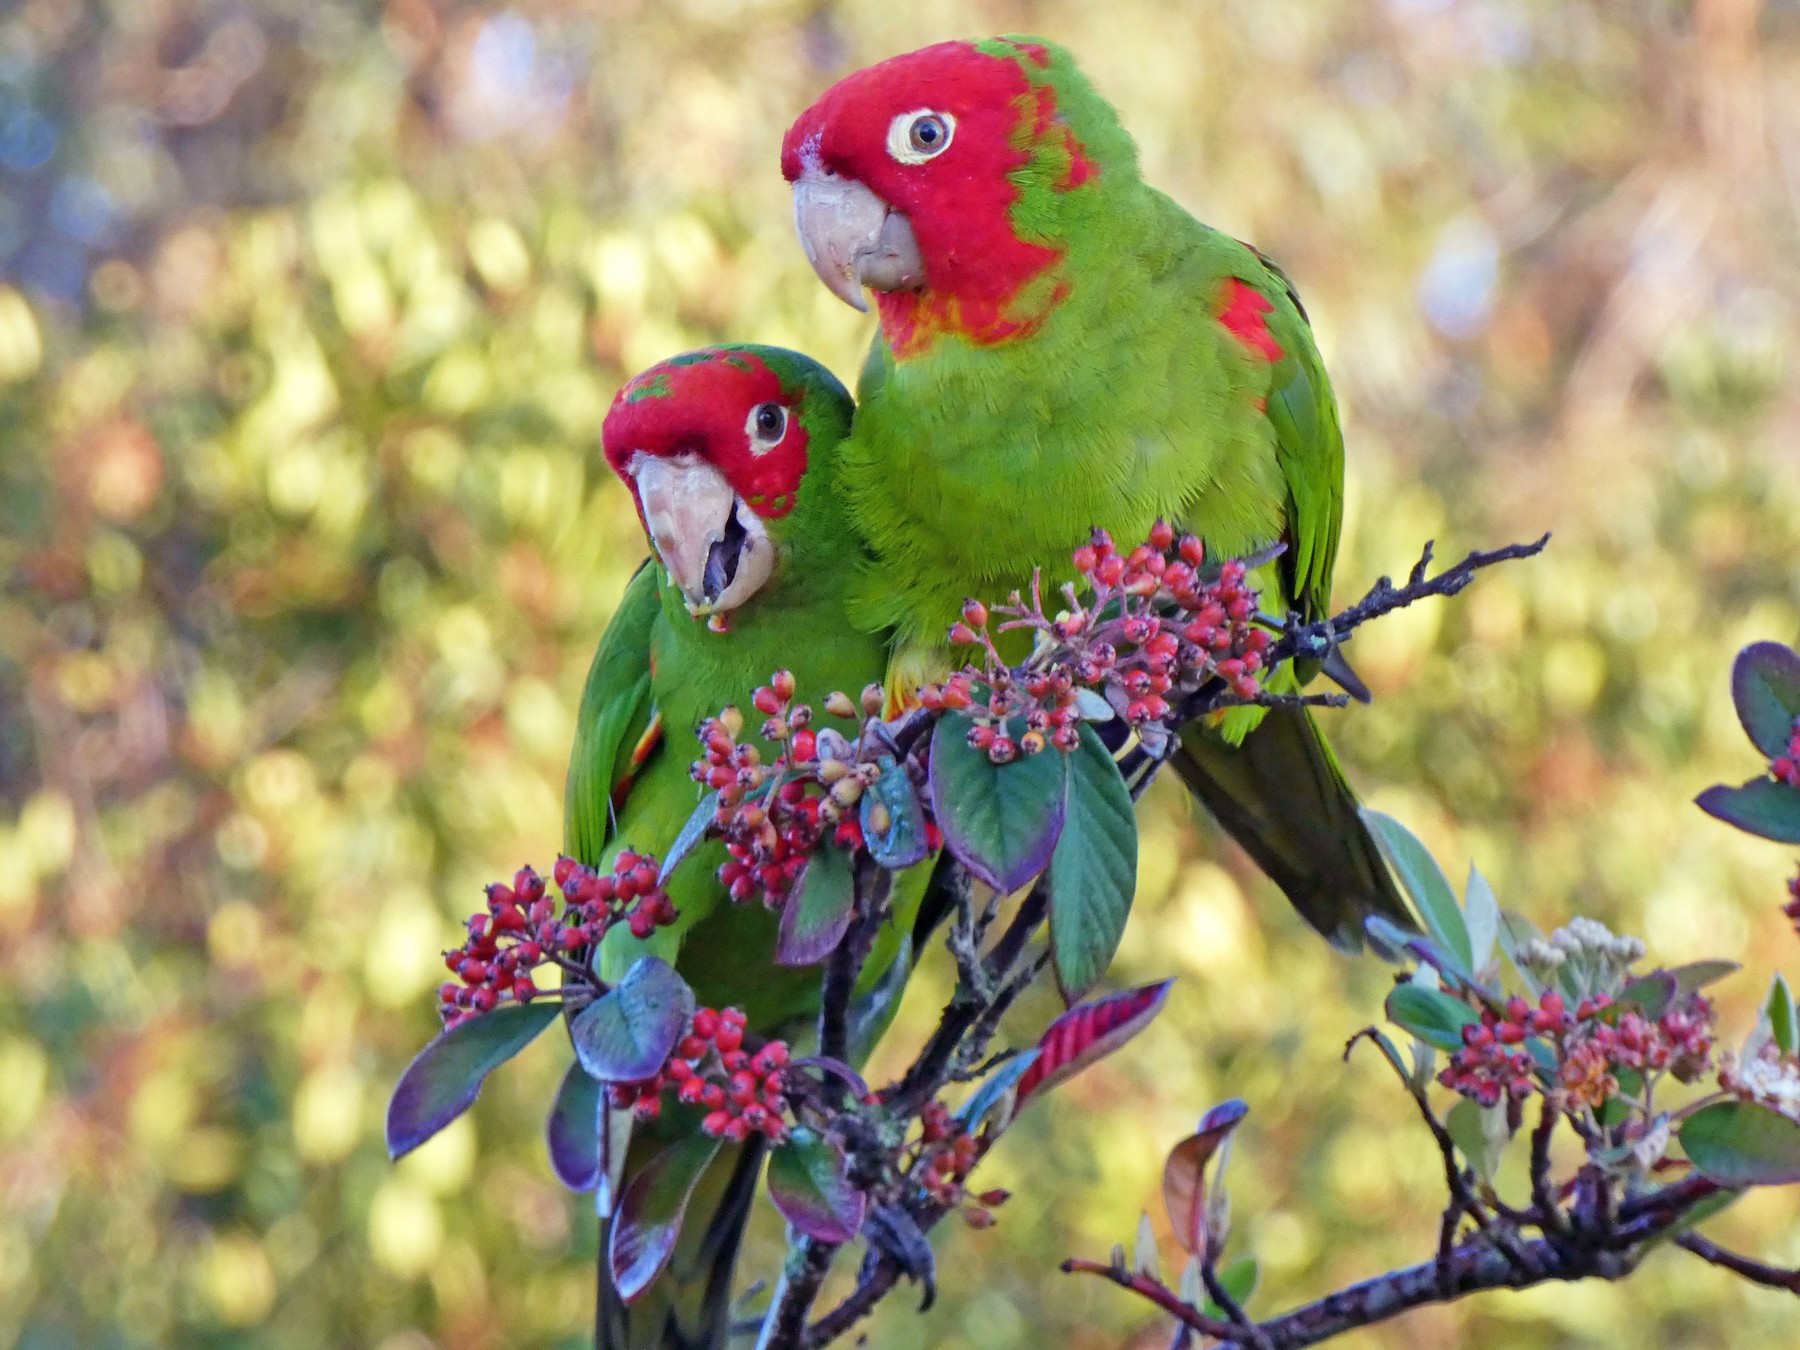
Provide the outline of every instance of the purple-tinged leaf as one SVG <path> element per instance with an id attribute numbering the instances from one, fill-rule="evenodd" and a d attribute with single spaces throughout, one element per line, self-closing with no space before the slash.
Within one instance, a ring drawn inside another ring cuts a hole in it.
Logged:
<path id="1" fill-rule="evenodd" d="M 659 875 L 659 885 L 666 882 L 676 867 L 703 839 L 715 821 L 719 803 L 719 796 L 717 790 L 706 793 L 669 847 L 662 863 Z"/>
<path id="2" fill-rule="evenodd" d="M 1068 756 L 1049 750 L 1021 757 L 1003 766 L 992 763 L 986 751 L 970 748 L 966 738 L 974 722 L 965 714 L 946 714 L 934 728 L 930 752 L 929 787 L 932 811 L 949 850 L 979 879 L 1005 894 L 1018 889 L 1048 866 L 1066 814 Z M 1024 733 L 1022 718 L 1008 727 L 1015 740 Z"/>
<path id="3" fill-rule="evenodd" d="M 1776 642 L 1758 642 L 1742 648 L 1734 661 L 1731 684 L 1733 700 L 1739 719 L 1750 740 L 1765 757 L 1772 759 L 1787 754 L 1796 719 L 1800 719 L 1800 654 Z"/>
<path id="4" fill-rule="evenodd" d="M 1749 834 L 1783 843 L 1800 843 L 1800 790 L 1766 775 L 1737 787 L 1717 785 L 1708 788 L 1696 797 L 1696 803 L 1709 814 Z"/>
<path id="5" fill-rule="evenodd" d="M 654 1155 L 627 1185 L 612 1223 L 608 1258 L 616 1289 L 627 1303 L 639 1296 L 662 1270 L 674 1249 L 692 1190 L 721 1148 L 720 1140 L 697 1134 L 678 1141 Z"/>
<path id="6" fill-rule="evenodd" d="M 1686 964 L 1672 968 L 1668 971 L 1676 979 L 1679 996 L 1684 998 L 1741 969 L 1739 963 L 1723 960 L 1706 960 Z"/>
<path id="7" fill-rule="evenodd" d="M 790 1068 L 795 1069 L 815 1067 L 838 1078 L 848 1086 L 859 1100 L 868 1097 L 870 1090 L 867 1082 L 853 1067 L 841 1060 L 832 1057 L 815 1055 L 796 1058 L 790 1061 Z"/>
<path id="8" fill-rule="evenodd" d="M 805 865 L 781 913 L 775 963 L 785 966 L 807 966 L 823 961 L 841 942 L 854 914 L 856 897 L 854 875 L 848 853 L 822 839 Z"/>
<path id="9" fill-rule="evenodd" d="M 696 1006 L 692 991 L 668 964 L 655 956 L 642 956 L 632 965 L 620 983 L 577 1015 L 571 1026 L 571 1036 L 580 1062 L 589 1075 L 603 1082 L 637 1082 L 657 1073 L 686 1029 Z"/>
<path id="10" fill-rule="evenodd" d="M 596 1162 L 595 1211 L 600 1218 L 611 1218 L 625 1180 L 624 1174 L 628 1159 L 628 1150 L 635 1124 L 634 1112 L 629 1108 L 616 1108 L 602 1100 L 597 1119 L 598 1134 Z"/>
<path id="11" fill-rule="evenodd" d="M 852 1240 L 860 1230 L 866 1210 L 866 1196 L 848 1182 L 846 1157 L 836 1143 L 803 1126 L 794 1130 L 787 1142 L 773 1150 L 769 1158 L 767 1183 L 770 1196 L 777 1209 L 797 1230 L 821 1242 L 842 1243 Z"/>
<path id="12" fill-rule="evenodd" d="M 1015 1056 L 996 1067 L 955 1113 L 957 1119 L 970 1131 L 977 1129 L 985 1118 L 1032 1068 L 1041 1055 L 1040 1051 L 1034 1049 Z M 1018 1097 L 1014 1096 L 1015 1110 Z"/>
<path id="13" fill-rule="evenodd" d="M 1438 972 L 1446 978 L 1469 986 L 1475 983 L 1472 969 L 1451 954 L 1436 938 L 1407 930 L 1382 915 L 1370 915 L 1364 921 L 1365 932 L 1375 953 L 1386 960 L 1398 962 L 1407 957 Z"/>
<path id="14" fill-rule="evenodd" d="M 1481 1019 L 1467 1004 L 1442 992 L 1411 983 L 1394 986 L 1386 1001 L 1386 1012 L 1391 1021 L 1424 1043 L 1444 1052 L 1455 1052 L 1463 1047 L 1462 1028 Z"/>
<path id="15" fill-rule="evenodd" d="M 1183 1140 L 1172 1149 L 1165 1163 L 1163 1186 L 1165 1205 L 1176 1237 L 1186 1251 L 1204 1255 L 1207 1241 L 1207 1214 L 1205 1172 L 1208 1163 L 1248 1113 L 1248 1106 L 1239 1099 L 1231 1099 L 1211 1109 L 1201 1118 L 1196 1133 Z"/>
<path id="16" fill-rule="evenodd" d="M 864 793 L 860 800 L 859 821 L 867 851 L 876 863 L 891 870 L 899 870 L 920 863 L 929 853 L 925 816 L 918 794 L 904 766 L 890 759 L 883 758 L 880 777 Z"/>
<path id="17" fill-rule="evenodd" d="M 1016 1101 L 1021 1107 L 1029 1098 L 1059 1084 L 1125 1044 L 1153 1020 L 1160 1011 L 1173 984 L 1173 979 L 1121 992 L 1071 1009 L 1052 1022 L 1039 1040 L 1039 1057 L 1019 1081 Z"/>
<path id="18" fill-rule="evenodd" d="M 555 1175 L 570 1190 L 584 1192 L 594 1189 L 598 1180 L 601 1085 L 576 1062 L 570 1065 L 559 1088 L 547 1122 L 546 1137 L 550 1162 Z"/>
<path id="19" fill-rule="evenodd" d="M 1678 1134 L 1682 1145 L 1696 1169 L 1718 1184 L 1732 1188 L 1765 1185 L 1782 1185 L 1800 1182 L 1800 1123 L 1761 1104 L 1735 1101 L 1718 1103 L 1701 1109 L 1683 1123 Z"/>
<path id="20" fill-rule="evenodd" d="M 385 1131 L 390 1158 L 398 1158 L 426 1141 L 462 1113 L 474 1101 L 487 1074 L 517 1054 L 561 1014 L 561 1003 L 545 998 L 525 1005 L 509 1004 L 467 1019 L 434 1038 L 407 1067 L 390 1099 Z"/>
<path id="21" fill-rule="evenodd" d="M 1135 894 L 1138 843 L 1133 802 L 1112 756 L 1093 727 L 1082 724 L 1078 748 L 1069 755 L 1067 800 L 1063 829 L 1053 851 L 1049 873 L 1051 950 L 1056 977 L 1066 1003 L 1074 1004 L 1100 980 L 1117 950 Z"/>

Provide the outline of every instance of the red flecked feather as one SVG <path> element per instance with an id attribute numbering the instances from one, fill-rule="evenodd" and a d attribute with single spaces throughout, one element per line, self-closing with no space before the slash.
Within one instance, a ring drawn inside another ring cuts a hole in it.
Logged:
<path id="1" fill-rule="evenodd" d="M 1219 317 L 1223 326 L 1248 348 L 1257 352 L 1267 361 L 1272 364 L 1282 359 L 1285 353 L 1269 329 L 1265 317 L 1273 308 L 1271 301 L 1258 290 L 1237 278 L 1229 278 L 1226 282 L 1226 303 Z"/>

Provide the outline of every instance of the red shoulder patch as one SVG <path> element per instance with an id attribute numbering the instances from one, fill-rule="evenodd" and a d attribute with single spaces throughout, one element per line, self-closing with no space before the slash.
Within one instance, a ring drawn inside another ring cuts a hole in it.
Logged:
<path id="1" fill-rule="evenodd" d="M 1259 354 L 1272 365 L 1286 354 L 1269 329 L 1264 316 L 1272 311 L 1272 303 L 1257 290 L 1236 277 L 1227 279 L 1224 307 L 1218 319 L 1243 345 Z"/>

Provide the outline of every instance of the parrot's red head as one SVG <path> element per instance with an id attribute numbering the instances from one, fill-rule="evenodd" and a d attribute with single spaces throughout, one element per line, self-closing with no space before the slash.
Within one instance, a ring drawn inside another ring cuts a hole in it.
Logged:
<path id="1" fill-rule="evenodd" d="M 768 581 L 776 561 L 769 525 L 792 512 L 800 493 L 814 436 L 842 439 L 851 417 L 851 399 L 836 378 L 808 358 L 775 347 L 711 347 L 665 360 L 629 380 L 617 394 L 603 425 L 602 442 L 608 463 L 630 489 L 650 541 L 694 614 L 724 613 L 740 606 Z"/>
<path id="2" fill-rule="evenodd" d="M 902 358 L 947 330 L 976 343 L 1003 342 L 1032 332 L 1070 290 L 1061 264 L 1074 199 L 1090 195 L 1104 178 L 1135 174 L 1135 151 L 1112 113 L 1061 49 L 1031 38 L 1003 38 L 933 45 L 856 72 L 832 87 L 793 124 L 783 142 L 782 173 L 794 187 L 797 230 L 816 272 L 832 291 L 860 310 L 864 286 L 874 290 L 888 342 Z"/>

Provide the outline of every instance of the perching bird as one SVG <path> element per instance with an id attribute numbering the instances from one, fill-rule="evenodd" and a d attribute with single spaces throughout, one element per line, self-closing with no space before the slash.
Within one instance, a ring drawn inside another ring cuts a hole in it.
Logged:
<path id="1" fill-rule="evenodd" d="M 688 768 L 699 752 L 695 727 L 729 703 L 748 708 L 751 693 L 780 668 L 793 671 L 798 700 L 819 708 L 830 691 L 856 693 L 881 677 L 887 658 L 887 636 L 852 630 L 845 618 L 846 596 L 863 556 L 834 481 L 838 449 L 849 428 L 853 403 L 837 379 L 808 358 L 775 347 L 713 347 L 665 361 L 630 380 L 620 391 L 603 425 L 606 460 L 630 488 L 655 557 L 634 576 L 598 647 L 585 687 L 567 781 L 565 846 L 576 861 L 606 869 L 621 847 L 664 857 L 700 801 Z M 779 1036 L 818 1010 L 821 971 L 775 964 L 778 918 L 757 902 L 732 904 L 716 872 L 727 856 L 721 843 L 698 846 L 666 879 L 679 921 L 642 941 L 616 926 L 601 947 L 601 974 L 613 982 L 646 950 L 671 961 L 704 1006 L 743 1008 L 753 1031 Z M 761 1160 L 755 1143 L 726 1148 L 696 1189 L 682 1239 L 666 1271 L 627 1309 L 613 1293 L 602 1310 L 606 1346 L 722 1346 L 728 1329 L 730 1274 Z M 901 954 L 928 868 L 918 867 L 893 892 L 894 915 L 883 928 L 864 968 L 865 989 Z M 655 1124 L 639 1127 L 627 1167 L 646 1156 L 659 1135 Z"/>
<path id="2" fill-rule="evenodd" d="M 1074 575 L 1069 557 L 1097 525 L 1130 548 L 1162 517 L 1200 535 L 1214 557 L 1244 556 L 1278 542 L 1285 550 L 1261 574 L 1267 610 L 1325 616 L 1342 511 L 1344 449 L 1334 397 L 1304 312 L 1287 278 L 1255 250 L 1201 223 L 1140 177 L 1134 142 L 1064 49 L 1033 38 L 940 43 L 851 74 L 826 92 L 787 132 L 781 155 L 803 247 L 824 284 L 859 310 L 873 290 L 880 326 L 861 376 L 858 414 L 839 469 L 851 513 L 873 556 L 856 590 L 852 616 L 865 631 L 897 633 L 889 690 L 904 692 L 958 664 L 944 638 L 966 597 L 1001 598 L 1042 569 L 1048 591 Z M 1341 946 L 1356 947 L 1366 914 L 1412 923 L 1335 759 L 1306 708 L 1241 709 L 1184 730 L 1174 761 L 1183 779 L 1315 927 Z M 1275 681 L 1275 690 L 1296 688 L 1310 668 Z"/>

